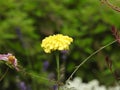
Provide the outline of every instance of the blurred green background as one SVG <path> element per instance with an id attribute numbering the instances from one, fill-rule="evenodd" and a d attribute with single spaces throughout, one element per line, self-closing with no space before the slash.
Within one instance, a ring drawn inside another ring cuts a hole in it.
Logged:
<path id="1" fill-rule="evenodd" d="M 54 84 L 48 83 L 50 82 L 45 79 L 50 78 L 56 78 L 56 65 L 55 61 L 54 54 L 46 54 L 41 47 L 41 41 L 47 36 L 54 34 L 60 33 L 71 37 L 75 40 L 70 47 L 70 50 L 67 56 L 61 53 L 61 65 L 64 64 L 65 71 L 64 74 L 64 82 L 68 78 L 78 64 L 82 62 L 82 61 L 96 50 L 114 40 L 114 37 L 111 32 L 111 26 L 115 25 L 114 26 L 120 29 L 120 13 L 113 10 L 102 3 L 98 0 L 0 0 L 0 53 L 11 53 L 15 55 L 18 60 L 20 65 L 26 70 L 24 74 L 23 72 L 18 72 L 14 70 L 10 69 L 4 79 L 0 81 L 0 90 L 51 90 Z M 101 51 L 97 54 L 91 58 L 75 73 L 74 77 L 78 76 L 82 77 L 83 81 L 87 82 L 91 80 L 96 79 L 102 84 L 107 85 L 114 85 L 115 79 L 113 74 L 107 66 L 105 59 L 106 55 L 110 57 L 113 63 L 113 68 L 120 74 L 120 46 L 117 42 Z M 5 71 L 8 66 L 1 64 L 0 65 L 1 68 L 0 71 L 1 78 Z M 117 0 L 109 0 L 116 5 L 120 5 L 120 2 Z M 30 73 L 29 75 L 25 73 Z"/>

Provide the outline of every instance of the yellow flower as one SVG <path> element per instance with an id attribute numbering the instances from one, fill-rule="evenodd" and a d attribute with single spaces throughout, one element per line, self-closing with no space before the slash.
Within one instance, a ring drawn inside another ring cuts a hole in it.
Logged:
<path id="1" fill-rule="evenodd" d="M 73 43 L 73 39 L 68 36 L 65 36 L 61 34 L 57 34 L 52 36 L 47 37 L 44 39 L 42 41 L 41 47 L 43 48 L 46 53 L 51 53 L 51 51 L 62 50 L 69 50 L 69 46 L 71 43 L 72 41 Z"/>

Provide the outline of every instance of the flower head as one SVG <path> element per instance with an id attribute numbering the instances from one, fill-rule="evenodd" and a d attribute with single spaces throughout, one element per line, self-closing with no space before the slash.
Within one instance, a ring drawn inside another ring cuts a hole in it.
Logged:
<path id="1" fill-rule="evenodd" d="M 4 61 L 11 65 L 17 70 L 18 70 L 17 65 L 18 67 L 17 60 L 18 59 L 14 58 L 16 57 L 9 53 L 7 54 L 0 54 L 0 60 Z"/>
<path id="2" fill-rule="evenodd" d="M 71 37 L 62 35 L 63 34 L 58 34 L 56 35 L 55 35 L 47 37 L 44 39 L 42 41 L 41 47 L 43 48 L 46 53 L 51 53 L 51 51 L 52 51 L 61 50 L 59 51 L 64 50 L 69 50 L 69 46 L 71 43 L 72 41 L 73 43 L 73 39 Z"/>

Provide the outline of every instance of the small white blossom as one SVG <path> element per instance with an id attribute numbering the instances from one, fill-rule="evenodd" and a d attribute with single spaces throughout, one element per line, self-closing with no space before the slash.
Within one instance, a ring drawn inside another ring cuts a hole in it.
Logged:
<path id="1" fill-rule="evenodd" d="M 120 90 L 120 86 L 108 87 L 107 89 L 107 87 L 103 85 L 99 85 L 99 81 L 97 80 L 93 80 L 87 83 L 83 83 L 81 78 L 78 77 L 74 78 L 71 82 L 71 80 L 64 85 L 65 86 L 60 87 L 60 90 Z"/>

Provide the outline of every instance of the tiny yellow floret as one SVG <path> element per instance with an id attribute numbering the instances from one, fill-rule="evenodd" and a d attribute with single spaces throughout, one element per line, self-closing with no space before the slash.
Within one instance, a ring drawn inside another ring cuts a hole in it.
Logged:
<path id="1" fill-rule="evenodd" d="M 55 35 L 54 35 L 47 37 L 44 39 L 42 41 L 41 47 L 43 48 L 46 53 L 51 53 L 51 51 L 52 51 L 61 50 L 59 51 L 64 50 L 69 50 L 69 46 L 71 43 L 72 41 L 73 43 L 73 39 L 71 37 L 62 35 L 63 34 L 57 34 Z"/>

